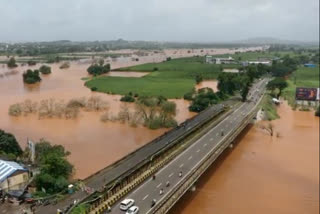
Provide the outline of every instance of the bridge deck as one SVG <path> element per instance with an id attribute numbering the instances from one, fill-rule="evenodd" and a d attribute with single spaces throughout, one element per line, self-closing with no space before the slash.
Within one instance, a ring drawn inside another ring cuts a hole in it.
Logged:
<path id="1" fill-rule="evenodd" d="M 131 198 L 135 200 L 135 204 L 139 207 L 141 213 L 147 214 L 148 213 L 152 213 L 151 202 L 154 198 L 158 203 L 169 195 L 170 195 L 171 191 L 184 180 L 193 169 L 199 166 L 203 159 L 222 142 L 227 137 L 237 129 L 245 118 L 256 106 L 255 102 L 245 102 L 235 111 L 207 133 L 194 143 L 188 148 L 160 170 L 157 174 L 155 180 L 149 179 L 147 180 L 135 190 L 128 194 L 126 198 Z M 262 91 L 265 86 L 266 82 L 265 80 L 258 83 L 251 88 L 252 100 L 258 99 L 262 94 L 255 89 Z M 110 213 L 125 213 L 119 209 L 119 204 L 116 204 Z M 160 189 L 163 189 L 164 193 L 160 196 Z M 170 186 L 166 187 L 166 182 L 170 182 Z M 182 172 L 182 176 L 179 178 L 179 172 Z M 223 130 L 224 134 L 225 135 L 221 136 L 221 131 Z"/>

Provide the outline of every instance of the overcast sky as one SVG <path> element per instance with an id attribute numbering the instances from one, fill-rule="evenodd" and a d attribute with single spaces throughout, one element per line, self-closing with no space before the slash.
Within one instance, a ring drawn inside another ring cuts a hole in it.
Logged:
<path id="1" fill-rule="evenodd" d="M 0 41 L 46 41 L 66 39 L 79 41 L 88 40 L 111 40 L 120 38 L 128 40 L 186 41 L 206 42 L 231 41 L 257 37 L 273 37 L 282 39 L 308 41 L 319 41 L 319 0 L 0 0 Z"/>

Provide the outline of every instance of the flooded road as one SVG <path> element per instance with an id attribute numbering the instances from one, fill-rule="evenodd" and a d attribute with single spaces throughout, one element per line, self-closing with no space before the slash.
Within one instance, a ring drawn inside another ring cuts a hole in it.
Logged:
<path id="1" fill-rule="evenodd" d="M 234 214 L 254 214 L 258 213 L 263 214 L 315 214 L 319 213 L 319 119 L 311 112 L 292 111 L 290 107 L 283 103 L 278 110 L 281 119 L 273 121 L 275 133 L 279 133 L 280 137 L 272 137 L 260 128 L 259 123 L 247 129 L 247 133 L 239 138 L 237 145 L 224 154 L 205 174 L 196 185 L 196 192 L 188 192 L 173 209 L 170 214 L 192 214 L 196 213 L 203 214 L 221 213 Z"/>

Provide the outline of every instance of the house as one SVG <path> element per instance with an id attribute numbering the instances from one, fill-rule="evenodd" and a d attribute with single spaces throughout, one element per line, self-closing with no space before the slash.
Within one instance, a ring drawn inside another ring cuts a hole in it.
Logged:
<path id="1" fill-rule="evenodd" d="M 23 189 L 28 182 L 29 178 L 29 171 L 16 162 L 0 160 L 0 189 L 3 191 L 7 192 L 13 190 L 18 190 Z"/>

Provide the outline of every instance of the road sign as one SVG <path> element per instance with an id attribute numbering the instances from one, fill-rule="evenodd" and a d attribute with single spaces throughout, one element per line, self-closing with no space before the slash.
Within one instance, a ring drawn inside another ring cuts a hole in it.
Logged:
<path id="1" fill-rule="evenodd" d="M 317 98 L 318 93 L 318 89 L 316 88 L 305 88 L 297 87 L 296 90 L 296 100 L 300 100 L 315 101 Z"/>

